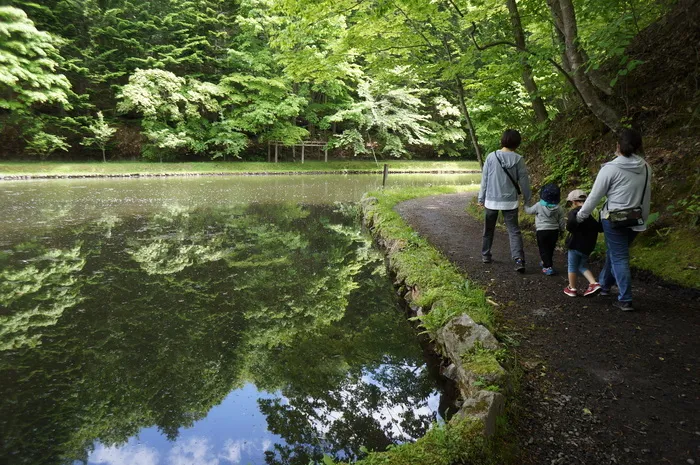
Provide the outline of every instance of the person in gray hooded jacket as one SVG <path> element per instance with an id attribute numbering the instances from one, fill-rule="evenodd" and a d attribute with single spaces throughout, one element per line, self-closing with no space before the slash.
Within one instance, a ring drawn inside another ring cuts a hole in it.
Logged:
<path id="1" fill-rule="evenodd" d="M 551 276 L 555 274 L 553 263 L 553 258 L 557 242 L 561 232 L 565 231 L 565 223 L 566 215 L 559 204 L 560 200 L 560 189 L 555 183 L 549 183 L 542 187 L 540 194 L 540 201 L 530 206 L 525 207 L 525 213 L 535 215 L 536 237 L 541 260 L 540 264 L 545 275 Z"/>
<path id="2" fill-rule="evenodd" d="M 607 249 L 605 263 L 600 275 L 601 295 L 608 294 L 612 285 L 617 284 L 619 293 L 615 306 L 624 311 L 630 311 L 634 309 L 632 305 L 631 276 L 629 260 L 629 247 L 638 233 L 645 230 L 650 210 L 652 172 L 646 161 L 636 154 L 642 147 L 642 139 L 640 134 L 630 129 L 623 129 L 620 133 L 617 146 L 616 159 L 603 165 L 597 176 L 591 192 L 577 215 L 577 221 L 582 222 L 589 217 L 601 199 L 605 196 L 607 200 L 601 211 L 601 219 Z M 644 224 L 630 227 L 617 228 L 610 220 L 610 213 L 641 206 Z"/>
<path id="3" fill-rule="evenodd" d="M 525 268 L 523 241 L 518 220 L 518 197 L 521 192 L 526 203 L 530 203 L 531 195 L 528 172 L 522 156 L 515 152 L 521 141 L 521 136 L 517 130 L 509 129 L 504 132 L 501 141 L 502 149 L 491 153 L 487 157 L 482 170 L 481 187 L 478 196 L 479 205 L 485 207 L 485 220 L 482 244 L 482 261 L 489 264 L 492 260 L 491 250 L 498 214 L 502 212 L 508 231 L 510 244 L 511 256 L 515 263 L 515 269 L 520 272 L 524 272 Z"/>

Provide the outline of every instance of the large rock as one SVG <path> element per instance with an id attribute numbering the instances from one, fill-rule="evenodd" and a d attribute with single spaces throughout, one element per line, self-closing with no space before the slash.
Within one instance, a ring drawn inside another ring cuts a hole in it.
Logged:
<path id="1" fill-rule="evenodd" d="M 452 362 L 459 363 L 463 355 L 473 348 L 476 342 L 480 342 L 482 347 L 488 349 L 499 349 L 498 342 L 488 329 L 483 326 L 475 323 L 466 313 L 454 318 L 444 326 L 438 330 L 436 337 L 437 341 L 443 348 L 446 354 Z M 434 305 L 441 305 L 437 301 Z"/>
<path id="2" fill-rule="evenodd" d="M 501 389 L 508 389 L 506 372 L 500 365 L 496 363 L 487 370 L 473 370 L 466 364 L 461 361 L 451 364 L 452 368 L 447 372 L 448 377 L 457 383 L 458 388 L 463 398 L 467 399 L 472 398 L 486 386 L 489 386 Z"/>
<path id="3" fill-rule="evenodd" d="M 475 417 L 481 419 L 484 423 L 485 429 L 484 434 L 488 437 L 496 433 L 496 418 L 503 413 L 505 402 L 505 398 L 501 393 L 483 390 L 478 392 L 473 397 L 466 399 L 459 411 L 455 414 L 454 418 L 463 418 L 467 416 Z"/>
<path id="4" fill-rule="evenodd" d="M 378 198 L 373 196 L 364 196 L 364 194 L 360 201 L 361 205 L 363 208 L 367 208 L 369 206 L 378 204 L 379 202 Z"/>

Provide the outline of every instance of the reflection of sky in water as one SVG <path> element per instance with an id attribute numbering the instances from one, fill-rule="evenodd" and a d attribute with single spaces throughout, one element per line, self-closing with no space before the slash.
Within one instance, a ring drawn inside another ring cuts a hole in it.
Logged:
<path id="1" fill-rule="evenodd" d="M 254 385 L 248 384 L 242 388 L 231 392 L 220 405 L 213 407 L 205 418 L 197 422 L 190 428 L 180 430 L 180 434 L 176 442 L 171 442 L 154 427 L 143 429 L 138 436 L 130 438 L 127 444 L 116 446 L 107 446 L 97 443 L 94 451 L 89 456 L 89 464 L 103 465 L 197 465 L 264 464 L 264 450 L 269 450 L 273 444 L 283 442 L 280 437 L 268 432 L 265 417 L 258 409 L 257 399 L 276 397 L 269 394 L 258 392 Z"/>
<path id="2" fill-rule="evenodd" d="M 258 409 L 258 399 L 271 399 L 279 397 L 280 393 L 270 394 L 258 391 L 253 384 L 247 384 L 243 388 L 232 391 L 221 404 L 213 407 L 205 418 L 195 423 L 192 427 L 180 430 L 179 438 L 172 443 L 154 427 L 144 429 L 135 437 L 130 438 L 126 444 L 114 446 L 96 445 L 88 460 L 88 465 L 256 465 L 265 463 L 264 453 L 271 450 L 275 444 L 285 444 L 281 437 L 268 431 L 265 417 Z M 418 404 L 404 403 L 384 406 L 377 412 L 365 412 L 378 421 L 384 431 L 390 432 L 401 441 L 416 440 L 403 432 L 397 420 L 407 411 L 412 410 L 416 416 L 437 416 L 439 394 L 435 390 L 425 401 Z M 364 384 L 376 386 L 383 392 L 387 392 L 389 388 L 376 379 L 373 372 L 365 372 L 361 379 Z M 318 416 L 337 421 L 343 416 L 343 411 L 317 409 Z M 327 433 L 331 423 L 313 422 L 313 426 L 321 437 Z M 391 370 L 396 367 L 382 365 L 379 370 Z M 399 368 L 415 370 L 420 368 L 404 365 Z M 345 391 L 343 397 L 352 396 L 351 391 Z M 288 401 L 282 397 L 282 404 Z"/>
<path id="3" fill-rule="evenodd" d="M 372 416 L 379 421 L 383 429 L 390 431 L 398 438 L 403 441 L 411 441 L 416 439 L 407 434 L 401 429 L 396 420 L 406 411 L 411 410 L 418 416 L 436 416 L 436 420 L 440 420 L 438 413 L 438 406 L 440 397 L 438 391 L 433 391 L 429 396 L 424 403 L 416 404 L 417 403 L 405 404 L 396 404 L 390 407 L 382 407 L 381 411 L 373 413 Z M 373 373 L 366 373 L 362 378 L 363 382 L 379 387 L 382 392 L 386 391 L 387 387 L 373 377 Z M 401 368 L 416 371 L 418 367 L 403 365 L 397 368 Z M 387 366 L 382 366 L 380 369 L 392 370 L 396 367 Z"/>
<path id="4" fill-rule="evenodd" d="M 376 451 L 423 434 L 438 410 L 433 381 L 421 367 L 422 353 L 411 327 L 395 308 L 394 291 L 383 270 L 383 260 L 353 221 L 352 210 L 339 206 L 269 202 L 241 204 L 245 189 L 227 179 L 197 191 L 199 183 L 164 182 L 124 185 L 125 190 L 108 194 L 93 187 L 74 188 L 58 183 L 40 193 L 25 191 L 17 202 L 0 203 L 0 296 L 9 312 L 0 312 L 0 451 L 1 465 L 60 465 L 84 459 L 93 464 L 254 464 L 273 463 L 305 465 L 327 453 L 353 460 L 363 446 Z M 261 183 L 279 195 L 286 192 L 293 201 L 299 191 Z M 132 209 L 117 208 L 122 200 L 139 199 Z M 44 215 L 47 210 L 59 212 L 58 216 Z"/>

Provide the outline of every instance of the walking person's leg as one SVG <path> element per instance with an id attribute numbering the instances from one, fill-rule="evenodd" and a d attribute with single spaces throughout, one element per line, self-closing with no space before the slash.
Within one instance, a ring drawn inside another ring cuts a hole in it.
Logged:
<path id="1" fill-rule="evenodd" d="M 567 255 L 568 277 L 568 286 L 564 290 L 565 294 L 571 297 L 577 297 L 577 275 L 579 267 L 579 263 L 580 255 L 576 250 L 569 250 Z"/>
<path id="2" fill-rule="evenodd" d="M 579 265 L 579 270 L 581 274 L 585 277 L 588 282 L 588 287 L 584 290 L 583 295 L 585 297 L 591 296 L 599 292 L 600 292 L 601 288 L 600 284 L 596 282 L 594 276 L 588 267 L 589 256 L 581 253 L 581 259 Z"/>
<path id="3" fill-rule="evenodd" d="M 485 208 L 485 218 L 482 242 L 482 261 L 488 264 L 491 260 L 491 250 L 499 211 Z"/>
<path id="4" fill-rule="evenodd" d="M 536 230 L 536 237 L 538 249 L 542 265 L 542 269 L 547 267 L 546 262 L 547 253 L 546 236 L 546 231 L 542 230 Z"/>
<path id="5" fill-rule="evenodd" d="M 556 248 L 556 244 L 558 240 L 559 234 L 559 230 L 546 230 L 544 235 L 545 245 L 545 255 L 543 258 L 543 266 L 546 268 L 553 268 L 553 256 Z"/>
<path id="6" fill-rule="evenodd" d="M 608 220 L 603 220 L 603 226 L 608 252 L 606 259 L 606 267 L 610 267 L 619 290 L 618 301 L 627 305 L 631 308 L 632 297 L 631 274 L 629 260 L 629 247 L 637 233 L 628 228 L 614 229 Z M 609 280 L 608 276 L 604 277 Z"/>
<path id="7" fill-rule="evenodd" d="M 601 290 L 603 294 L 607 295 L 610 291 L 611 287 L 617 284 L 613 273 L 612 266 L 612 262 L 610 254 L 610 248 L 608 244 L 606 238 L 606 254 L 604 264 L 600 272 L 598 280 L 601 286 Z"/>
<path id="8" fill-rule="evenodd" d="M 510 247 L 512 259 L 517 260 L 522 260 L 524 263 L 524 251 L 522 235 L 519 225 L 518 218 L 518 209 L 511 210 L 503 210 L 503 214 L 509 236 Z"/>

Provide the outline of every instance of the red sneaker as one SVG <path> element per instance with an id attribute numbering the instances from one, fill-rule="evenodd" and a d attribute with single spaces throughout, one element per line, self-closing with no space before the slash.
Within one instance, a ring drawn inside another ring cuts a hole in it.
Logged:
<path id="1" fill-rule="evenodd" d="M 584 297 L 593 295 L 602 290 L 600 284 L 596 282 L 597 283 L 590 284 L 584 292 L 583 295 Z"/>
<path id="2" fill-rule="evenodd" d="M 569 286 L 568 286 L 562 291 L 568 296 L 573 297 L 577 297 L 577 290 L 575 289 L 573 289 Z"/>

